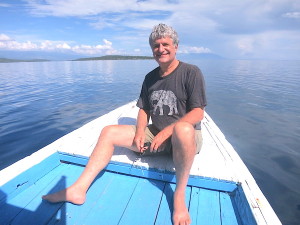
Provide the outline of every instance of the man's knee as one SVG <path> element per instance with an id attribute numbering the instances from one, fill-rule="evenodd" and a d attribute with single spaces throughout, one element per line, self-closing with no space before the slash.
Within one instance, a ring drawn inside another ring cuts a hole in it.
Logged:
<path id="1" fill-rule="evenodd" d="M 118 129 L 118 125 L 109 125 L 107 126 L 106 126 L 102 129 L 101 134 L 101 136 L 111 137 L 115 137 L 116 133 L 117 135 Z"/>
<path id="2" fill-rule="evenodd" d="M 189 123 L 185 122 L 177 122 L 175 126 L 173 131 L 172 140 L 173 152 L 183 150 L 184 152 L 193 151 L 195 152 L 196 145 L 195 140 L 195 130 L 193 126 Z"/>
<path id="3" fill-rule="evenodd" d="M 107 143 L 112 144 L 115 146 L 121 146 L 129 148 L 131 148 L 133 143 L 133 139 L 135 134 L 134 130 L 131 125 L 108 125 L 102 129 L 100 136 L 98 140 Z"/>
<path id="4" fill-rule="evenodd" d="M 182 160 L 182 157 L 185 158 L 185 156 L 194 156 L 196 151 L 195 132 L 194 126 L 189 123 L 185 122 L 177 122 L 175 126 L 173 132 L 172 139 L 173 159 L 177 158 L 178 160 Z"/>
<path id="5" fill-rule="evenodd" d="M 175 126 L 173 132 L 173 134 L 179 138 L 194 138 L 195 134 L 195 130 L 191 123 L 183 122 L 177 122 Z"/>

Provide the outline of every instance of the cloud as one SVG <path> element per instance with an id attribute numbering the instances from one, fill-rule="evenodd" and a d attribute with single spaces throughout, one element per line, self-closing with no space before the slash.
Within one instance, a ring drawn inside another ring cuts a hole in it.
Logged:
<path id="1" fill-rule="evenodd" d="M 115 13 L 130 11 L 146 11 L 157 10 L 161 9 L 161 4 L 169 5 L 169 1 L 165 0 L 135 1 L 137 0 L 124 0 L 120 1 L 114 0 L 109 1 L 105 0 L 89 0 L 88 2 L 84 0 L 67 0 L 63 1 L 55 0 L 48 0 L 46 4 L 38 0 L 27 0 L 27 5 L 28 3 L 30 11 L 33 15 L 42 16 L 57 16 L 61 17 L 70 16 L 89 16 L 98 15 L 106 12 Z"/>
<path id="2" fill-rule="evenodd" d="M 188 46 L 180 46 L 178 52 L 179 53 L 189 54 L 190 53 L 212 53 L 212 51 L 208 48 L 202 47 L 198 47 L 192 46 L 194 47 Z"/>
<path id="3" fill-rule="evenodd" d="M 0 42 L 10 41 L 11 40 L 10 37 L 4 34 L 0 34 Z"/>
<path id="4" fill-rule="evenodd" d="M 112 42 L 109 41 L 105 39 L 103 40 L 104 44 L 105 45 L 98 45 L 94 46 L 86 45 L 77 45 L 71 48 L 72 50 L 73 51 L 80 54 L 87 54 L 91 55 L 100 54 L 106 53 L 104 54 L 113 54 L 117 52 L 117 51 L 112 48 Z"/>
<path id="5" fill-rule="evenodd" d="M 253 58 L 284 59 L 299 59 L 300 46 L 299 43 L 299 31 L 288 31 L 290 32 L 284 31 L 269 31 L 262 33 L 249 36 L 250 35 L 242 35 L 236 36 L 234 41 L 230 44 L 229 49 L 235 54 L 237 58 L 246 58 L 248 57 Z"/>
<path id="6" fill-rule="evenodd" d="M 288 12 L 284 14 L 283 13 L 283 17 L 296 19 L 300 19 L 300 12 Z"/>
<path id="7" fill-rule="evenodd" d="M 191 29 L 202 32 L 212 32 L 228 34 L 250 34 L 262 32 L 266 30 L 299 29 L 299 15 L 300 5 L 299 1 L 291 0 L 270 0 L 266 1 L 258 0 L 246 0 L 242 1 L 238 0 L 225 1 L 221 0 L 202 1 L 186 0 L 171 1 L 169 0 L 149 0 L 145 1 L 127 0 L 118 1 L 116 0 L 89 0 L 88 3 L 84 0 L 67 0 L 63 1 L 55 0 L 47 0 L 45 5 L 45 2 L 37 0 L 27 0 L 28 7 L 33 15 L 44 16 L 67 17 L 80 17 L 91 21 L 90 24 L 96 29 L 103 29 L 107 27 L 114 27 L 118 29 L 123 26 L 135 29 L 148 29 L 160 22 L 165 22 L 172 25 L 175 25 L 185 33 L 187 29 Z"/>
<path id="8" fill-rule="evenodd" d="M 45 2 L 37 0 L 27 0 L 28 8 L 33 15 L 44 16 L 69 17 L 83 17 L 88 18 L 91 16 L 100 16 L 102 22 L 104 16 L 106 21 L 111 20 L 117 17 L 122 17 L 130 20 L 130 18 L 140 18 L 143 13 L 145 19 L 158 21 L 176 18 L 176 23 L 182 23 L 182 21 L 187 21 L 200 26 L 207 26 L 207 20 L 214 28 L 218 24 L 218 28 L 224 31 L 231 31 L 230 27 L 239 28 L 248 27 L 254 31 L 256 26 L 259 31 L 261 26 L 274 25 L 282 18 L 280 15 L 284 15 L 289 18 L 299 18 L 300 4 L 293 0 L 270 0 L 266 1 L 258 0 L 246 0 L 242 1 L 238 0 L 225 1 L 221 0 L 202 1 L 186 0 L 171 1 L 167 0 L 149 0 L 145 1 L 127 0 L 117 1 L 119 0 L 89 0 L 88 3 L 84 0 L 67 0 L 63 1 L 55 0 L 48 0 Z M 112 14 L 110 18 L 106 17 L 108 13 Z M 140 21 L 140 27 L 144 21 Z M 100 24 L 101 28 L 105 23 Z M 112 24 L 108 22 L 107 25 Z M 242 24 L 245 26 L 240 26 Z"/>
<path id="9" fill-rule="evenodd" d="M 69 44 L 65 42 L 53 41 L 46 40 L 36 43 L 30 42 L 32 41 L 20 42 L 14 40 L 7 35 L 3 34 L 0 34 L 0 49 L 5 50 L 10 50 L 33 51 L 69 51 L 81 54 L 87 54 L 91 55 L 98 54 L 112 54 L 117 52 L 117 51 L 113 49 L 112 44 L 113 43 L 105 39 L 103 39 L 103 44 L 95 45 L 96 46 L 88 45 L 76 45 L 72 46 Z"/>
<path id="10" fill-rule="evenodd" d="M 39 46 L 35 44 L 30 41 L 24 42 L 21 43 L 16 41 L 12 39 L 8 36 L 4 34 L 0 34 L 0 49 L 9 50 L 36 50 L 38 47 Z"/>
<path id="11" fill-rule="evenodd" d="M 57 17 L 68 20 L 72 18 L 83 26 L 87 25 L 86 31 L 92 27 L 93 35 L 97 32 L 101 33 L 101 39 L 108 38 L 114 42 L 114 47 L 106 43 L 100 44 L 101 48 L 96 45 L 71 45 L 69 41 L 45 43 L 45 49 L 50 48 L 93 54 L 97 52 L 116 52 L 115 47 L 127 54 L 140 48 L 140 53 L 148 52 L 147 39 L 150 31 L 154 25 L 162 22 L 173 26 L 179 34 L 180 40 L 180 51 L 188 53 L 195 52 L 212 53 L 235 58 L 241 55 L 258 54 L 264 55 L 268 53 L 272 56 L 271 49 L 279 48 L 283 49 L 283 46 L 290 46 L 289 49 L 294 49 L 300 42 L 300 33 L 299 29 L 300 23 L 300 1 L 290 0 L 233 0 L 229 1 L 219 0 L 202 1 L 186 0 L 145 0 L 141 1 L 133 0 L 88 0 L 67 0 L 63 1 L 57 0 L 26 0 L 25 10 L 35 17 Z M 41 43 L 23 41 L 11 45 L 23 47 L 41 48 Z M 280 46 L 271 46 L 270 43 L 280 43 Z M 269 34 L 276 33 L 276 40 Z M 281 54 L 289 54 L 287 51 Z"/>
<path id="12" fill-rule="evenodd" d="M 12 6 L 9 4 L 4 3 L 0 3 L 0 7 L 7 7 L 5 8 L 10 7 Z"/>

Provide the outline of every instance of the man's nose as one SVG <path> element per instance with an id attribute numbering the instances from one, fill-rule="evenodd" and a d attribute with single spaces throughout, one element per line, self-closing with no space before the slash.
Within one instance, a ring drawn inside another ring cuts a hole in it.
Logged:
<path id="1" fill-rule="evenodd" d="M 159 50 L 160 52 L 164 51 L 164 47 L 161 43 L 159 46 Z"/>

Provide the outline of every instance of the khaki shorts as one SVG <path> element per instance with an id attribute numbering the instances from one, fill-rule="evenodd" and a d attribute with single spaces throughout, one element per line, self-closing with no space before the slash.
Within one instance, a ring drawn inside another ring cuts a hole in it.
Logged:
<path id="1" fill-rule="evenodd" d="M 159 151 L 155 152 L 150 152 L 150 150 L 149 148 L 141 154 L 144 155 L 155 155 L 172 154 L 172 149 L 171 138 L 170 138 L 166 140 L 166 141 L 163 145 L 159 147 Z M 154 138 L 159 131 L 158 131 L 151 125 L 150 125 L 146 127 L 145 134 L 145 145 L 150 146 Z M 197 154 L 200 152 L 202 145 L 202 135 L 201 130 L 195 130 L 196 147 L 196 151 L 195 154 Z M 135 125 L 131 125 L 135 132 L 136 131 L 136 127 Z"/>

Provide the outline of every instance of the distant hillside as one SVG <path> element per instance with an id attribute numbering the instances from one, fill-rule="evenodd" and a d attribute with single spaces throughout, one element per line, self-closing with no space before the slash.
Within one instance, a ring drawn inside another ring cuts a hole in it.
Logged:
<path id="1" fill-rule="evenodd" d="M 43 62 L 48 61 L 50 60 L 40 59 L 27 59 L 29 60 L 23 59 L 25 60 L 21 59 L 12 59 L 4 58 L 0 58 L 0 63 L 6 63 L 21 62 Z"/>
<path id="2" fill-rule="evenodd" d="M 73 60 L 74 61 L 79 61 L 96 60 L 148 60 L 153 59 L 153 57 L 147 56 L 131 56 L 115 55 L 107 55 L 105 56 L 97 57 L 81 58 Z"/>
<path id="3" fill-rule="evenodd" d="M 76 59 L 76 57 L 81 57 L 78 55 L 51 55 L 50 53 L 42 55 L 34 54 L 34 52 L 29 54 L 32 57 L 34 57 L 34 59 L 27 59 L 28 55 L 24 54 L 25 55 L 14 54 L 10 55 L 9 52 L 1 52 L 0 50 L 0 63 L 26 62 L 36 62 L 59 61 L 77 61 L 100 60 L 151 60 L 154 58 L 151 56 L 136 56 L 114 55 L 107 55 L 99 57 L 90 57 L 80 58 Z M 179 60 L 194 60 L 201 59 L 226 59 L 221 56 L 216 54 L 208 53 L 201 53 L 195 54 L 197 53 L 186 54 L 180 53 L 176 55 Z"/>

